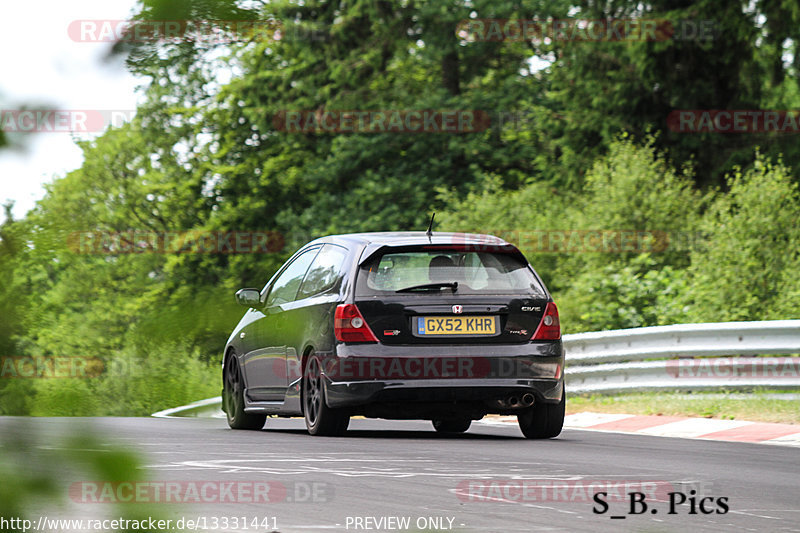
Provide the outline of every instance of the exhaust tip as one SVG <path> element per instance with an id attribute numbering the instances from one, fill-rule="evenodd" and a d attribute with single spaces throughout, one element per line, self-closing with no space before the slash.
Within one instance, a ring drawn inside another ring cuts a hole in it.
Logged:
<path id="1" fill-rule="evenodd" d="M 531 394 L 527 393 L 522 396 L 522 401 L 523 405 L 528 406 L 533 405 L 535 401 L 535 397 Z"/>

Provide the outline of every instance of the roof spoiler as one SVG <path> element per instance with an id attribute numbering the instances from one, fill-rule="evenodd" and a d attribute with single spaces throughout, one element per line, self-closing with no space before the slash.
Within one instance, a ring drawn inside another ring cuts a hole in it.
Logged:
<path id="1" fill-rule="evenodd" d="M 439 243 L 423 243 L 390 245 L 382 244 L 370 244 L 364 250 L 359 261 L 360 266 L 372 258 L 378 255 L 382 255 L 390 250 L 394 252 L 413 251 L 446 251 L 463 252 L 496 253 L 512 255 L 527 265 L 527 260 L 520 250 L 514 245 L 498 239 L 498 243 L 465 242 Z"/>

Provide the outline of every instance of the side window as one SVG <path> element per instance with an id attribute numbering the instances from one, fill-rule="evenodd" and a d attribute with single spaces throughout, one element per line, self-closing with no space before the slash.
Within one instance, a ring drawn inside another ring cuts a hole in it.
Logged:
<path id="1" fill-rule="evenodd" d="M 299 287 L 308 268 L 320 248 L 315 248 L 302 253 L 283 271 L 273 284 L 266 301 L 266 307 L 284 304 L 296 300 Z"/>
<path id="2" fill-rule="evenodd" d="M 336 283 L 347 255 L 347 251 L 339 246 L 326 244 L 314 260 L 305 277 L 299 291 L 298 298 L 299 299 L 318 294 L 330 288 Z"/>

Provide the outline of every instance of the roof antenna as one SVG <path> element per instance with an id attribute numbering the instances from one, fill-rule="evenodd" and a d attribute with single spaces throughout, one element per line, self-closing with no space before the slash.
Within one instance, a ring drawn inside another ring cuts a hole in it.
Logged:
<path id="1" fill-rule="evenodd" d="M 433 211 L 430 221 L 426 234 L 430 240 L 431 236 L 432 238 L 432 230 L 435 214 Z"/>

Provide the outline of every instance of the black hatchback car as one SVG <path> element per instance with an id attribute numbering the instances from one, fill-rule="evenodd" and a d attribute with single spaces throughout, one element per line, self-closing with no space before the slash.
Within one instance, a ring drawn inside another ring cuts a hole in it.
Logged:
<path id="1" fill-rule="evenodd" d="M 345 433 L 351 416 L 431 420 L 437 432 L 465 432 L 472 422 L 488 414 L 517 415 L 522 433 L 529 438 L 552 438 L 561 432 L 565 411 L 564 356 L 557 308 L 541 279 L 516 247 L 497 237 L 474 234 L 409 232 L 401 233 L 369 233 L 328 236 L 309 243 L 292 256 L 262 289 L 239 289 L 236 301 L 249 308 L 227 341 L 223 359 L 223 406 L 230 427 L 238 429 L 262 429 L 267 416 L 304 417 L 311 435 L 335 435 Z"/>

